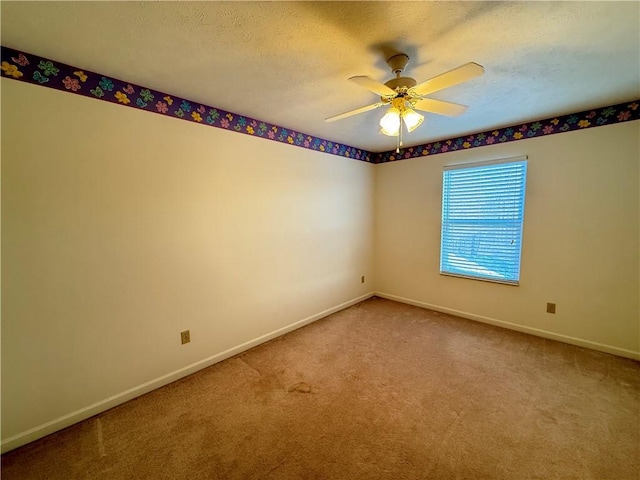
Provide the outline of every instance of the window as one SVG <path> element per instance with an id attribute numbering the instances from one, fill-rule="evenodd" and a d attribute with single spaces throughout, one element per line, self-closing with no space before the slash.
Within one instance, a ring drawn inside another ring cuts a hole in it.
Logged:
<path id="1" fill-rule="evenodd" d="M 446 166 L 443 173 L 443 192 L 440 273 L 517 285 L 519 281 L 522 231 L 524 209 L 527 157 L 491 162 Z"/>

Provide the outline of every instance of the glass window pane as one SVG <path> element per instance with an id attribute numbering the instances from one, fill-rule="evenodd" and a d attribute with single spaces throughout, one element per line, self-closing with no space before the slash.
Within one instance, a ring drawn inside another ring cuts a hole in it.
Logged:
<path id="1" fill-rule="evenodd" d="M 443 173 L 443 201 L 440 272 L 444 274 L 450 274 L 514 284 L 518 284 L 520 272 L 521 242 L 524 208 L 527 160 L 488 164 L 447 169 Z"/>

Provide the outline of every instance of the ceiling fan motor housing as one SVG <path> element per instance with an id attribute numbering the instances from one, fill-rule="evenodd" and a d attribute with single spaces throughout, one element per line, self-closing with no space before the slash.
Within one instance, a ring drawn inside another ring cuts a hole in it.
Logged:
<path id="1" fill-rule="evenodd" d="M 402 77 L 401 75 L 409 61 L 409 57 L 405 54 L 399 53 L 387 59 L 387 63 L 391 70 L 396 76 L 396 78 L 390 80 L 385 83 L 385 85 L 399 93 L 405 93 L 407 89 L 411 88 L 417 84 L 415 79 L 408 77 Z"/>
<path id="2" fill-rule="evenodd" d="M 412 78 L 408 77 L 397 77 L 386 82 L 385 85 L 392 89 L 397 91 L 398 88 L 405 89 L 411 88 L 417 84 L 416 80 Z"/>

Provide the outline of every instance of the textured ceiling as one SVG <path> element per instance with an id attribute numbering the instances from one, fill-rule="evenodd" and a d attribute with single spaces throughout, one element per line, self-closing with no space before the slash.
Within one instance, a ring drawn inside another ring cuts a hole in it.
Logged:
<path id="1" fill-rule="evenodd" d="M 430 95 L 434 98 L 469 105 L 467 113 L 454 119 L 427 113 L 424 125 L 404 138 L 408 146 L 640 98 L 640 2 L 158 2 L 0 2 L 3 45 L 324 138 L 376 152 L 395 148 L 395 139 L 378 134 L 377 124 L 384 111 L 379 109 L 333 123 L 326 123 L 323 118 L 378 101 L 378 97 L 346 80 L 349 76 L 366 75 L 383 82 L 393 77 L 384 60 L 396 52 L 406 52 L 411 59 L 405 74 L 421 81 L 471 61 L 485 66 L 484 76 Z"/>

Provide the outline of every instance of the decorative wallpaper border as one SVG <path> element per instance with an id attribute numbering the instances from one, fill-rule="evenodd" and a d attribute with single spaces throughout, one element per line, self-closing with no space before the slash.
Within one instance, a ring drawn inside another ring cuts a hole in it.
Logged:
<path id="1" fill-rule="evenodd" d="M 1 68 L 3 76 L 25 82 L 113 103 L 200 124 L 232 131 L 339 156 L 372 163 L 377 154 L 272 124 L 148 88 L 27 53 L 1 46 Z"/>
<path id="2" fill-rule="evenodd" d="M 640 119 L 640 99 L 606 107 L 520 124 L 401 149 L 399 155 L 392 151 L 376 153 L 341 144 L 196 102 L 54 61 L 28 53 L 1 46 L 1 70 L 4 77 L 55 89 L 179 119 L 245 134 L 321 152 L 376 164 L 433 155 L 544 136 Z"/>
<path id="3" fill-rule="evenodd" d="M 450 152 L 527 139 L 595 127 L 613 124 L 640 119 L 640 100 L 633 101 L 586 111 L 501 128 L 474 134 L 429 143 L 403 149 L 397 154 L 393 151 L 380 153 L 374 160 L 376 164 Z"/>

